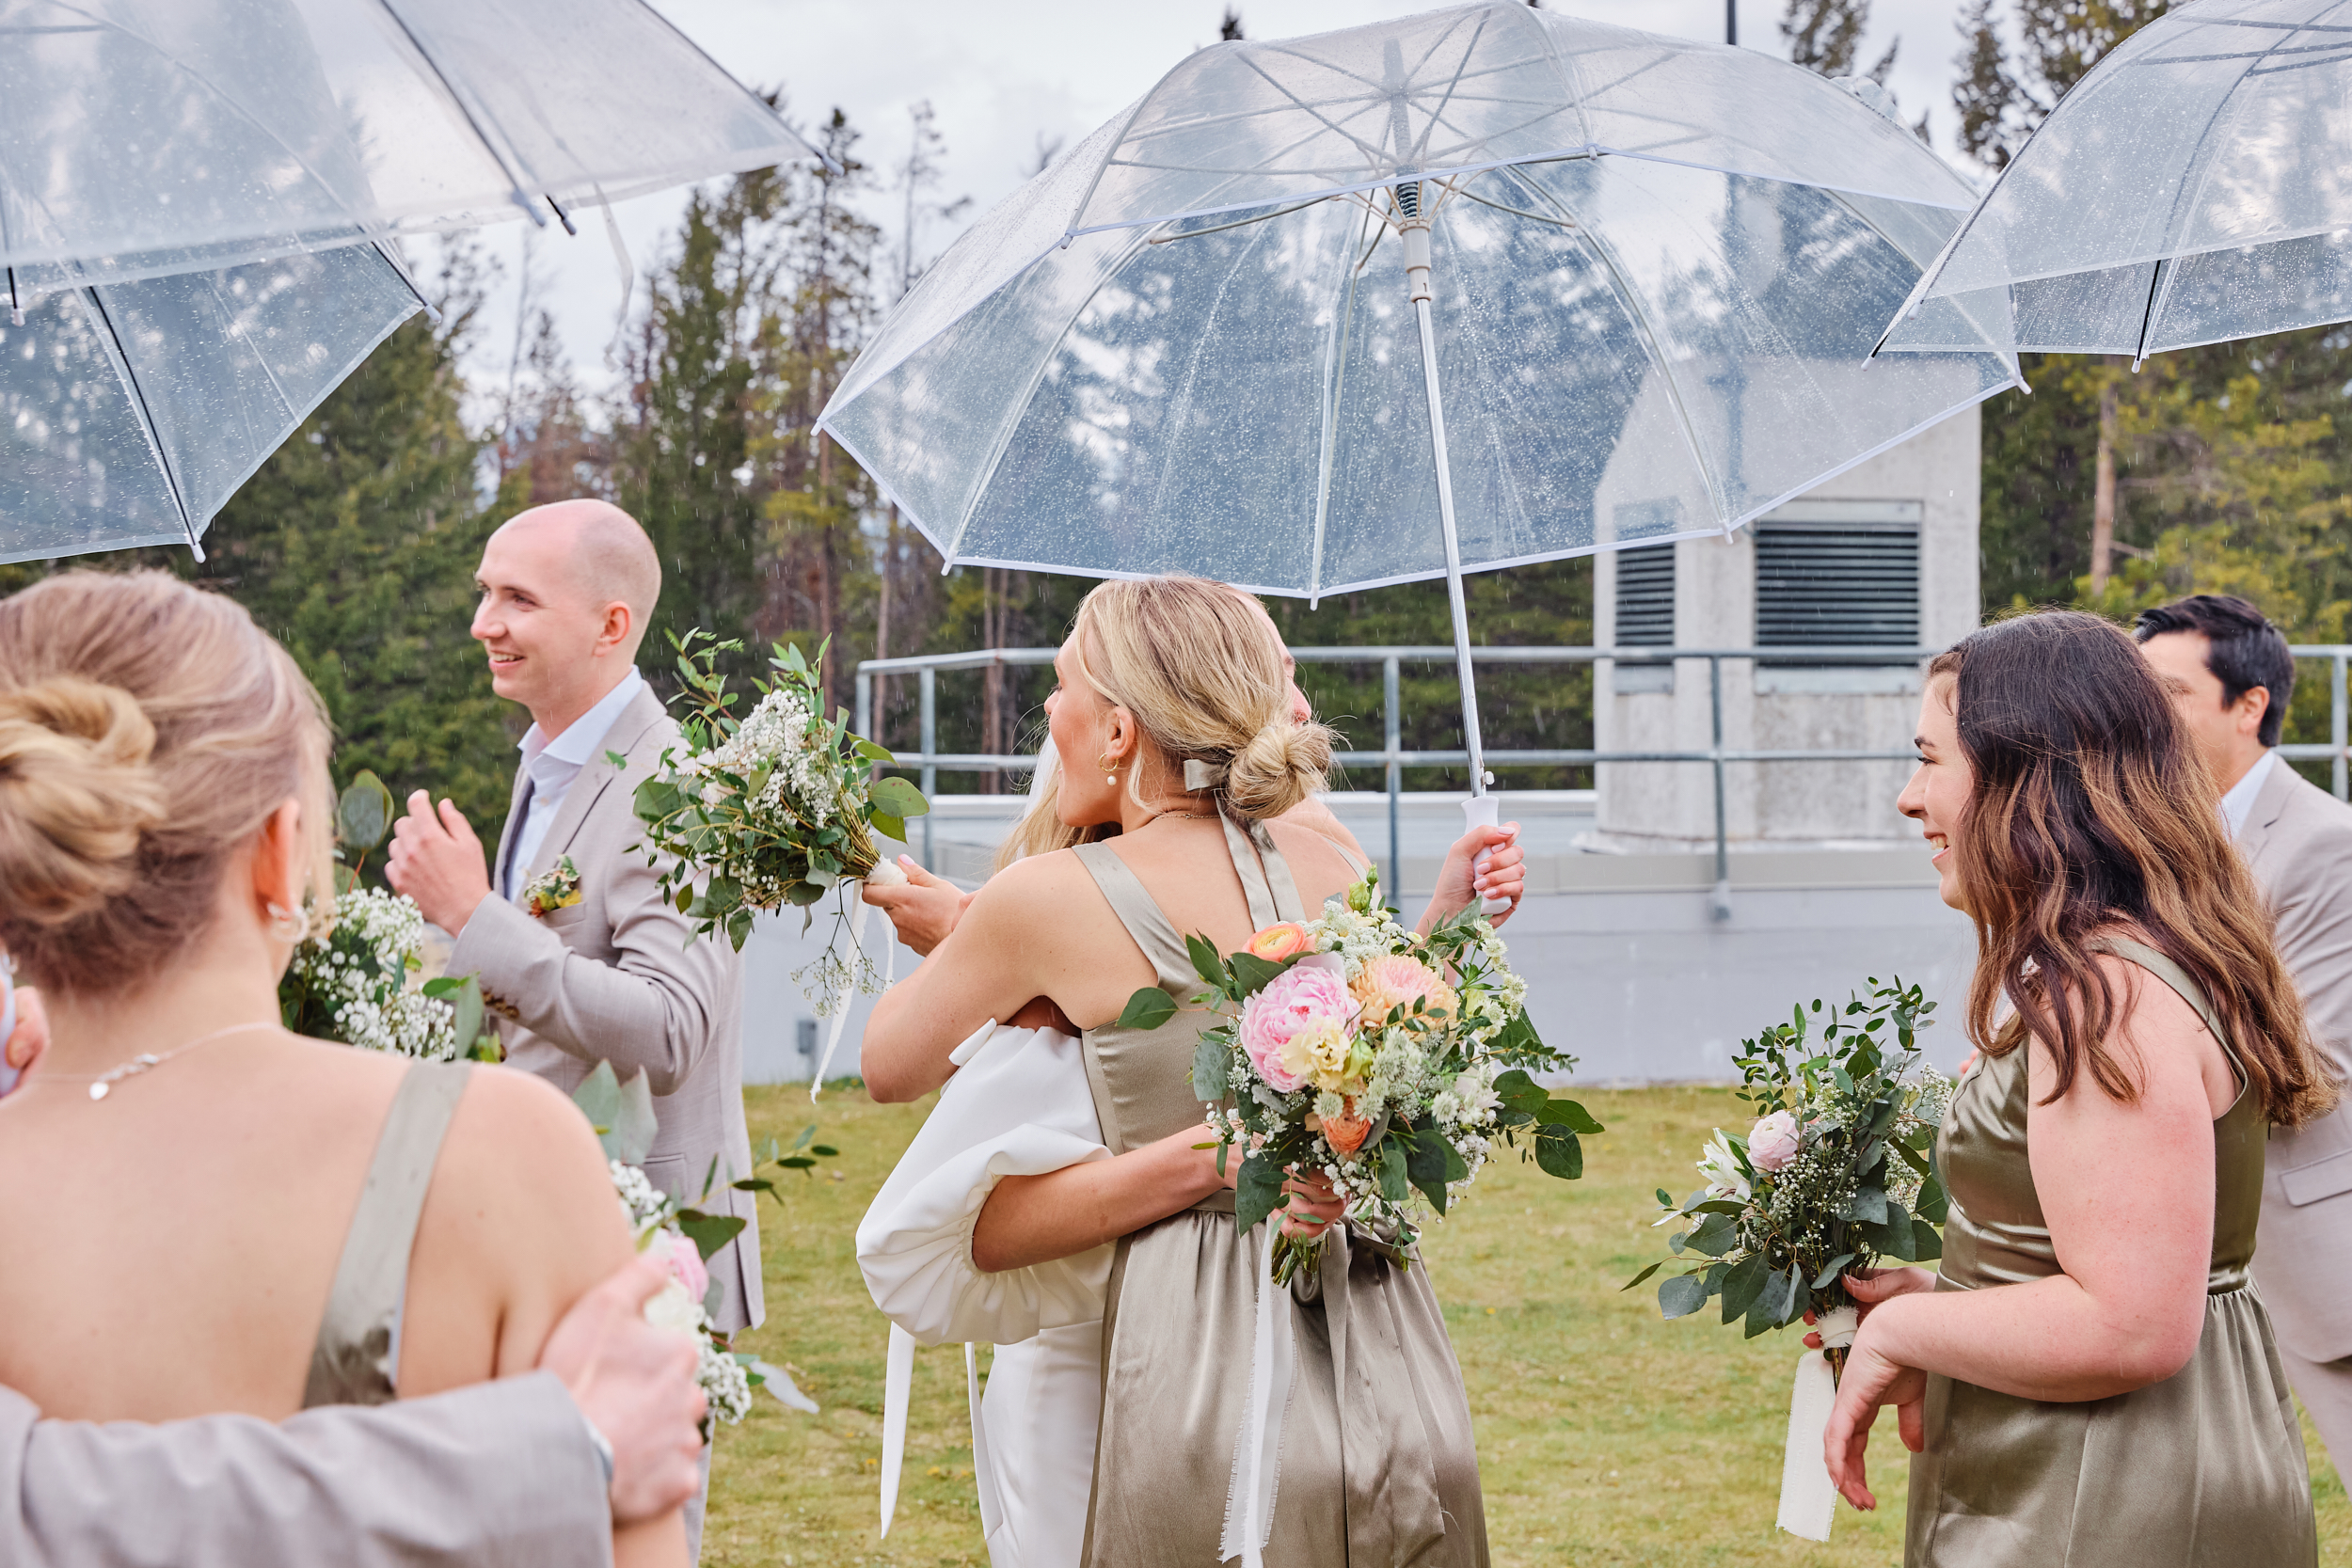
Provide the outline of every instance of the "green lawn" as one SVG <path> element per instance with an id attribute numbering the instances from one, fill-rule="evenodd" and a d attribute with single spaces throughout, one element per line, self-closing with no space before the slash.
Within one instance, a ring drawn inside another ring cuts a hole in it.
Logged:
<path id="1" fill-rule="evenodd" d="M 1497 1565 L 1899 1564 L 1904 1465 L 1888 1419 L 1873 1449 L 1883 1511 L 1871 1516 L 1842 1509 L 1829 1545 L 1802 1542 L 1773 1529 L 1789 1372 L 1801 1348 L 1790 1334 L 1745 1342 L 1708 1318 L 1663 1324 L 1648 1289 L 1620 1295 L 1615 1288 L 1656 1254 L 1653 1187 L 1677 1187 L 1709 1128 L 1739 1123 L 1740 1107 L 1726 1089 L 1669 1088 L 1581 1095 L 1610 1132 L 1588 1141 L 1585 1180 L 1561 1183 L 1510 1161 L 1488 1170 L 1469 1204 L 1428 1236 L 1430 1265 L 1466 1374 L 1477 1432 L 1493 1557 Z M 884 1322 L 867 1302 L 850 1250 L 854 1225 L 929 1107 L 878 1107 L 851 1089 L 828 1091 L 815 1116 L 842 1157 L 812 1180 L 786 1184 L 783 1210 L 763 1206 L 769 1323 L 744 1341 L 770 1360 L 787 1365 L 824 1413 L 802 1416 L 762 1396 L 754 1416 L 719 1438 L 704 1561 L 713 1567 L 986 1563 L 972 1489 L 961 1347 L 918 1352 L 899 1516 L 887 1542 L 876 1538 Z M 2352 1506 L 2309 1428 L 2325 1561 L 2352 1563 Z M 812 1117 L 804 1088 L 751 1089 L 753 1137 L 795 1135 Z"/>

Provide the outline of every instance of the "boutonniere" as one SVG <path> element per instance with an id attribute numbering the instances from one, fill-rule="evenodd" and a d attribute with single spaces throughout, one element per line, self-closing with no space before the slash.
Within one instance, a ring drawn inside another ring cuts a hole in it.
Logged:
<path id="1" fill-rule="evenodd" d="M 532 918 L 544 918 L 555 911 L 579 905 L 582 897 L 580 886 L 580 873 L 570 856 L 564 855 L 553 866 L 532 880 L 526 886 L 523 902 L 526 911 Z"/>

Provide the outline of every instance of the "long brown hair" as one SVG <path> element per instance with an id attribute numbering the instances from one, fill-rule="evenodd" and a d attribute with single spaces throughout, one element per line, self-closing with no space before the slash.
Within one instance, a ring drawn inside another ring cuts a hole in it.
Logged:
<path id="1" fill-rule="evenodd" d="M 2139 934 L 2194 979 L 2226 1026 L 2248 1082 L 2272 1122 L 2299 1126 L 2334 1103 L 2335 1086 L 2322 1074 L 2296 988 L 2278 957 L 2265 902 L 2219 821 L 2217 787 L 2181 729 L 2172 703 L 2123 630 L 2091 614 L 2056 610 L 2016 617 L 1975 632 L 1931 664 L 1929 677 L 1956 677 L 1950 692 L 1961 745 L 1975 773 L 1956 864 L 1980 946 L 1966 1015 L 1970 1039 L 1988 1054 L 2006 1054 L 2030 1034 L 2054 1055 L 2056 1100 L 2086 1070 L 2106 1094 L 2127 1103 L 2137 1096 L 2136 1081 L 2108 1043 L 2127 1014 L 2089 945 L 2100 935 Z M 1995 1006 L 2006 994 L 2016 1015 L 1996 1030 Z"/>

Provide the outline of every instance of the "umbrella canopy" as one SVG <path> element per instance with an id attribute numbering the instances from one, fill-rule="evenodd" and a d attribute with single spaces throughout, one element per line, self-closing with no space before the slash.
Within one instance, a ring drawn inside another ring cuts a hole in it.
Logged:
<path id="1" fill-rule="evenodd" d="M 2069 92 L 2019 153 L 1920 281 L 1888 327 L 1883 351 L 1939 351 L 1959 332 L 1991 331 L 2014 349 L 2134 356 L 2352 318 L 2352 4 L 2343 0 L 2203 0 L 2164 15 L 2121 43 Z"/>
<path id="2" fill-rule="evenodd" d="M 1972 193 L 1914 137 L 1828 81 L 1763 55 L 1618 29 L 1501 0 L 1301 40 L 1205 48 L 975 226 L 904 300 L 838 388 L 821 420 L 950 560 L 1105 575 L 1186 570 L 1305 597 L 1446 573 L 1440 487 L 1450 480 L 1463 568 L 1493 567 L 1732 528 L 2012 382 L 2014 363 L 1989 341 L 1864 368 L 1883 325 L 1972 202 Z M 1425 365 L 1408 276 L 1418 255 L 1433 296 L 1434 351 Z M 1444 428 L 1443 463 L 1433 462 L 1432 415 Z"/>
<path id="3" fill-rule="evenodd" d="M 1968 205 L 1968 190 L 1903 130 L 1824 79 L 1760 55 L 1639 33 L 1494 1 L 1287 42 L 1222 44 L 1200 52 L 977 225 L 926 277 L 844 379 L 819 421 L 886 489 L 947 559 L 1108 576 L 1183 570 L 1301 597 L 1443 575 L 1448 579 L 1473 796 L 1486 789 L 1461 573 L 1730 529 L 2014 381 L 2014 361 L 1987 341 L 1866 372 L 1879 325 Z"/>
<path id="4" fill-rule="evenodd" d="M 215 513 L 335 386 L 421 304 L 398 267 L 374 245 L 357 245 L 207 271 L 56 291 L 28 303 L 24 325 L 0 323 L 0 562 L 147 545 L 186 543 L 201 557 L 200 538 Z"/>
<path id="5" fill-rule="evenodd" d="M 765 103 L 728 75 L 640 0 L 0 0 L 0 259 L 19 293 L 246 261 L 399 232 L 449 230 L 527 216 L 543 225 L 579 202 L 608 201 L 691 180 L 815 156 Z"/>

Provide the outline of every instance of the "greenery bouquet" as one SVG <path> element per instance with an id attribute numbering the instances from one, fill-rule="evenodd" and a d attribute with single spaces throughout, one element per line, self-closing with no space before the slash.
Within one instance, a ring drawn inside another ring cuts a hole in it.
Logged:
<path id="1" fill-rule="evenodd" d="M 1860 1322 L 1845 1278 L 1883 1259 L 1918 1263 L 1941 1256 L 1938 1231 L 1949 1207 L 1935 1167 L 1934 1138 L 1953 1084 L 1923 1064 L 1916 1037 L 1934 1007 L 1919 987 L 1871 979 L 1869 993 L 1827 1013 L 1817 1048 L 1808 1045 L 1809 1012 L 1800 1004 L 1790 1021 L 1743 1043 L 1741 1096 L 1759 1115 L 1744 1137 L 1717 1131 L 1697 1164 L 1706 1183 L 1679 1203 L 1660 1188 L 1661 1226 L 1680 1225 L 1668 1243 L 1675 1259 L 1650 1264 L 1623 1288 L 1629 1290 L 1679 1259 L 1690 1265 L 1661 1281 L 1658 1300 L 1667 1319 L 1692 1315 L 1720 1295 L 1724 1323 L 1742 1321 L 1747 1338 L 1816 1315 L 1823 1352 L 1799 1361 L 1785 1460 L 1779 1524 L 1798 1535 L 1826 1541 L 1835 1504 L 1820 1452 L 1838 1375 Z"/>
<path id="2" fill-rule="evenodd" d="M 282 1023 L 290 1032 L 421 1059 L 445 1060 L 466 1055 L 496 1062 L 501 1055 L 496 1035 L 486 1030 L 482 993 L 474 979 L 444 976 L 422 981 L 425 920 L 408 897 L 358 881 L 366 857 L 389 834 L 393 805 L 389 792 L 372 772 L 361 771 L 339 799 L 336 823 L 338 854 L 350 859 L 335 867 L 338 886 L 331 917 L 311 905 L 308 928 L 278 984 Z"/>
<path id="3" fill-rule="evenodd" d="M 755 911 L 811 906 L 858 879 L 902 881 L 904 874 L 880 853 L 875 835 L 904 841 L 906 817 L 929 812 L 928 802 L 914 785 L 899 778 L 872 776 L 895 760 L 884 748 L 849 732 L 847 713 L 826 720 L 817 669 L 796 646 L 777 645 L 770 663 L 781 678 L 752 681 L 759 698 L 747 715 L 733 713 L 739 697 L 716 668 L 719 656 L 742 647 L 694 629 L 673 641 L 683 688 L 685 747 L 664 752 L 658 774 L 638 784 L 634 801 L 663 891 L 705 937 L 722 929 L 739 951 L 749 934 Z M 838 1003 L 851 976 L 848 966 L 830 947 L 817 964 L 809 990 Z M 870 966 L 860 955 L 858 978 L 871 987 Z"/>
<path id="4" fill-rule="evenodd" d="M 1558 1178 L 1581 1176 L 1581 1135 L 1603 1130 L 1577 1102 L 1553 1100 L 1527 1070 L 1565 1069 L 1572 1059 L 1543 1045 L 1524 1012 L 1525 984 L 1506 964 L 1503 943 L 1474 908 L 1418 939 L 1379 900 L 1374 873 L 1310 921 L 1275 925 L 1254 934 L 1245 950 L 1223 958 L 1205 938 L 1188 937 L 1188 952 L 1207 989 L 1193 998 L 1225 1018 L 1200 1038 L 1192 1083 L 1218 1136 L 1220 1174 L 1232 1148 L 1245 1151 L 1236 1179 L 1236 1220 L 1246 1233 L 1280 1206 L 1286 1170 L 1326 1175 L 1347 1204 L 1348 1216 L 1402 1259 L 1415 1240 L 1414 1195 L 1439 1217 L 1470 1185 L 1500 1138 Z M 1177 1004 L 1157 987 L 1136 991 L 1120 1021 L 1123 1027 L 1154 1027 L 1174 1014 Z M 1273 1276 L 1280 1284 L 1316 1258 L 1322 1245 L 1276 1233 Z"/>

